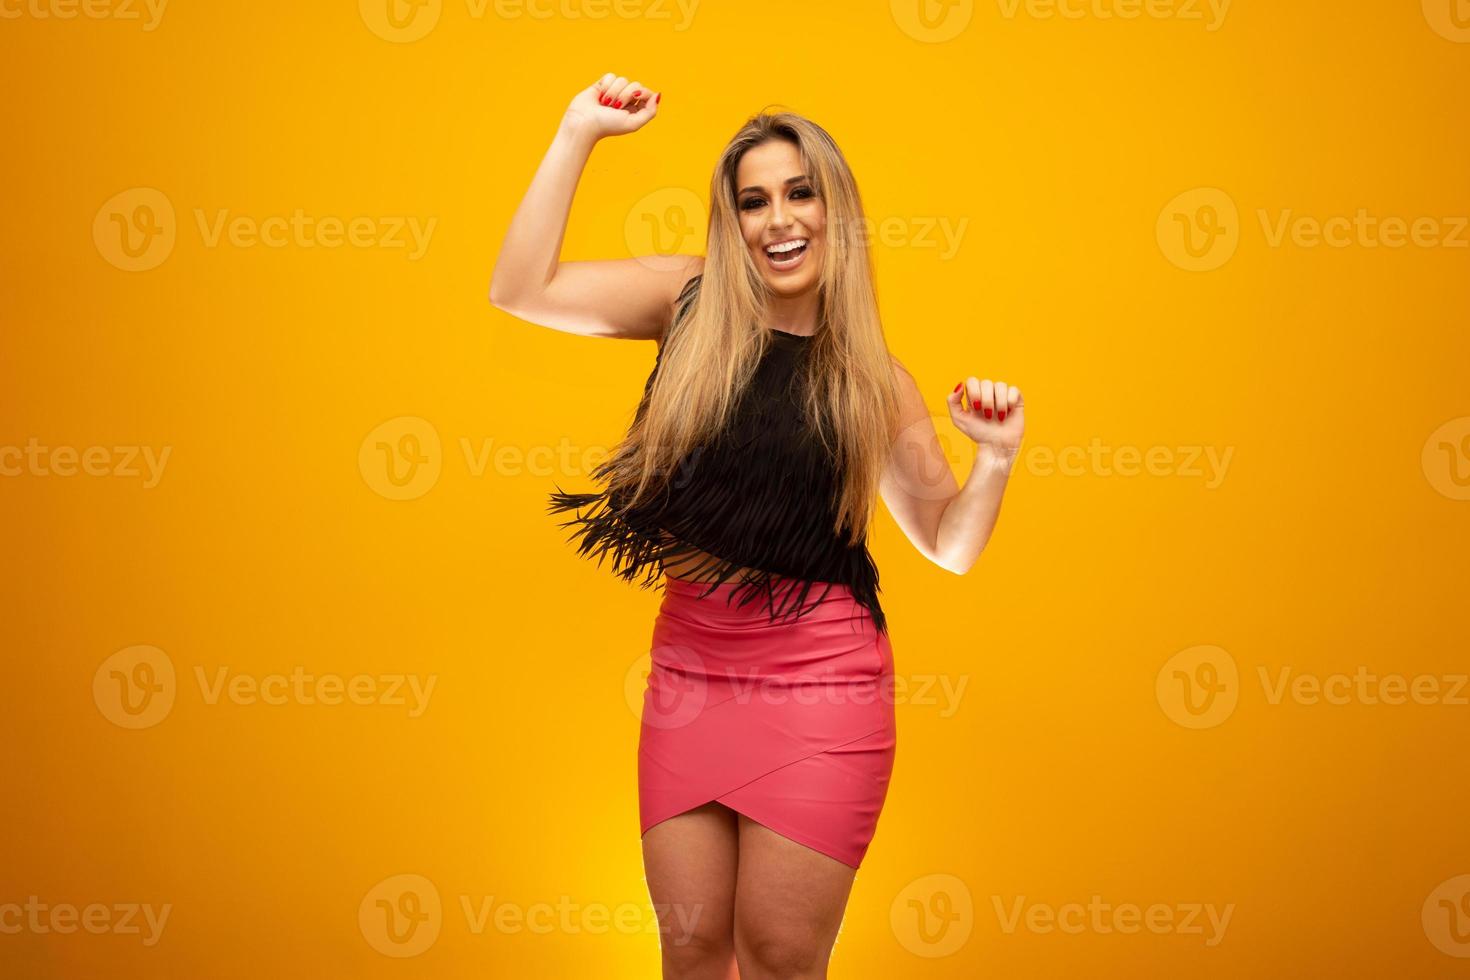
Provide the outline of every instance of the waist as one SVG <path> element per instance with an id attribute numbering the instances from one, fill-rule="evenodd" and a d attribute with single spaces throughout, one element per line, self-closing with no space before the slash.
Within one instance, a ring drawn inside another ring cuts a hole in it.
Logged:
<path id="1" fill-rule="evenodd" d="M 712 598 L 724 598 L 745 584 L 739 571 L 726 580 L 717 584 L 713 580 L 703 581 L 681 577 L 667 572 L 663 576 L 666 590 L 670 592 L 698 597 L 707 595 Z M 819 595 L 825 590 L 829 596 L 852 598 L 852 589 L 843 583 L 819 581 L 759 572 L 751 568 L 752 573 L 757 574 L 778 593 L 808 585 L 814 595 Z"/>
<path id="2" fill-rule="evenodd" d="M 786 664 L 792 669 L 812 669 L 840 653 L 857 655 L 861 666 L 854 674 L 868 676 L 882 664 L 873 654 L 873 644 L 882 639 L 872 612 L 859 603 L 851 589 L 844 584 L 770 575 L 758 582 L 699 582 L 664 575 L 665 594 L 655 621 L 654 638 L 655 660 L 661 651 L 698 652 L 698 656 L 712 663 L 755 661 L 769 665 Z"/>

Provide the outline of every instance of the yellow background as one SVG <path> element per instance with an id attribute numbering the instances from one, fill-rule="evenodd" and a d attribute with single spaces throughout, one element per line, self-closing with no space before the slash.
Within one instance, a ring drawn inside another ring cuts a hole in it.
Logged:
<path id="1" fill-rule="evenodd" d="M 1203 3 L 1154 4 L 1130 20 L 1102 0 L 1070 18 L 998 3 L 916 4 L 703 1 L 688 20 L 672 2 L 400 5 L 401 30 L 373 3 L 169 3 L 158 21 L 75 15 L 59 0 L 6 0 L 0 25 L 5 233 L 0 239 L 0 447 L 169 447 L 162 477 L 73 474 L 26 462 L 0 478 L 5 547 L 1 903 L 170 907 L 159 942 L 131 933 L 0 931 L 0 973 L 7 977 L 654 977 L 658 960 L 637 840 L 635 695 L 657 600 L 577 557 L 544 509 L 551 488 L 588 489 L 590 464 L 626 429 L 654 349 L 539 329 L 490 308 L 485 290 L 503 231 L 572 94 L 610 69 L 667 93 L 650 127 L 598 146 L 580 185 L 562 256 L 606 258 L 703 245 L 698 212 L 717 153 L 750 112 L 780 103 L 826 126 L 849 157 L 875 227 L 880 299 L 890 346 L 918 377 L 944 433 L 943 397 L 967 374 L 1018 384 L 1027 400 L 1027 439 L 993 541 L 967 577 L 927 564 L 881 512 L 872 536 L 902 682 L 896 773 L 833 956 L 833 977 L 1466 976 L 1470 906 L 1447 917 L 1466 892 L 1467 696 L 1398 705 L 1271 697 L 1276 678 L 1369 673 L 1438 678 L 1446 694 L 1463 672 L 1470 414 L 1465 243 L 1374 248 L 1362 234 L 1337 247 L 1270 237 L 1282 217 L 1434 218 L 1444 239 L 1470 210 L 1464 104 L 1470 47 L 1446 3 L 1235 2 L 1218 22 Z M 288 238 L 282 248 L 205 237 L 220 213 L 259 222 L 299 211 L 312 218 L 434 221 L 426 252 Z M 1004 927 L 1013 904 L 1059 909 L 1102 903 L 1233 908 L 1224 935 Z M 406 706 L 208 696 L 219 673 L 259 681 L 298 669 L 321 678 L 413 676 L 436 687 L 417 717 Z M 174 244 L 153 267 L 132 272 L 108 229 L 140 215 L 137 187 L 166 198 Z M 416 888 L 426 918 L 412 950 L 374 933 L 376 898 Z M 1163 466 L 1130 477 L 1093 458 L 1063 473 L 1042 454 L 1091 445 L 1157 452 Z M 136 728 L 115 699 L 141 660 L 168 701 Z M 1210 657 L 1223 710 L 1202 720 L 1180 705 Z M 420 484 L 395 488 L 377 444 L 413 448 L 419 436 Z M 1220 251 L 1194 270 L 1175 229 L 1216 227 Z M 489 899 L 548 927 L 466 917 Z M 1216 481 L 1188 453 L 1232 454 Z M 965 447 L 947 439 L 960 479 Z"/>

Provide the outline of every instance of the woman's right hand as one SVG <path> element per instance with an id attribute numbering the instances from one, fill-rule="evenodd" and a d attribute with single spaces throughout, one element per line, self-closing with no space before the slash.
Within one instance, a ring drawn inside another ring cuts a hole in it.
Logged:
<path id="1" fill-rule="evenodd" d="M 624 77 L 609 72 L 592 85 L 578 93 L 567 106 L 567 117 L 596 139 L 633 132 L 641 128 L 657 114 L 657 105 L 662 93 L 656 93 L 636 80 L 631 82 Z"/>

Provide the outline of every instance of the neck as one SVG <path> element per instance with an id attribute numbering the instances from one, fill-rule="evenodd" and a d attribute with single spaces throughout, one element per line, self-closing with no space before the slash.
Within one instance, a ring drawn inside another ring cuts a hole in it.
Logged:
<path id="1" fill-rule="evenodd" d="M 790 333 L 808 335 L 814 334 L 817 326 L 818 300 L 817 290 L 813 288 L 795 296 L 776 296 L 771 298 L 766 306 L 765 319 L 767 326 Z"/>

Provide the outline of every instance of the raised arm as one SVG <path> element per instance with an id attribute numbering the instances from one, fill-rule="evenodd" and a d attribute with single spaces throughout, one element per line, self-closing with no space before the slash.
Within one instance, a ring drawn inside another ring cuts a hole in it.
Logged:
<path id="1" fill-rule="evenodd" d="M 610 73 L 572 98 L 555 135 L 509 225 L 492 274 L 488 299 L 494 306 L 524 320 L 561 331 L 585 335 L 637 339 L 658 339 L 672 316 L 674 303 L 685 282 L 704 267 L 701 256 L 648 256 L 611 260 L 561 262 L 560 251 L 576 186 L 594 146 L 603 137 L 635 132 L 657 115 L 658 94 L 639 83 Z"/>
<path id="2" fill-rule="evenodd" d="M 993 532 L 1024 429 L 1024 407 L 1018 388 L 972 376 L 958 384 L 946 400 L 955 428 L 975 443 L 974 462 L 963 488 L 957 484 L 920 391 L 911 374 L 895 361 L 901 394 L 900 432 L 880 484 L 881 497 L 903 533 L 925 557 L 955 574 L 964 574 L 975 564 Z M 966 411 L 963 400 L 967 394 L 971 404 Z"/>

